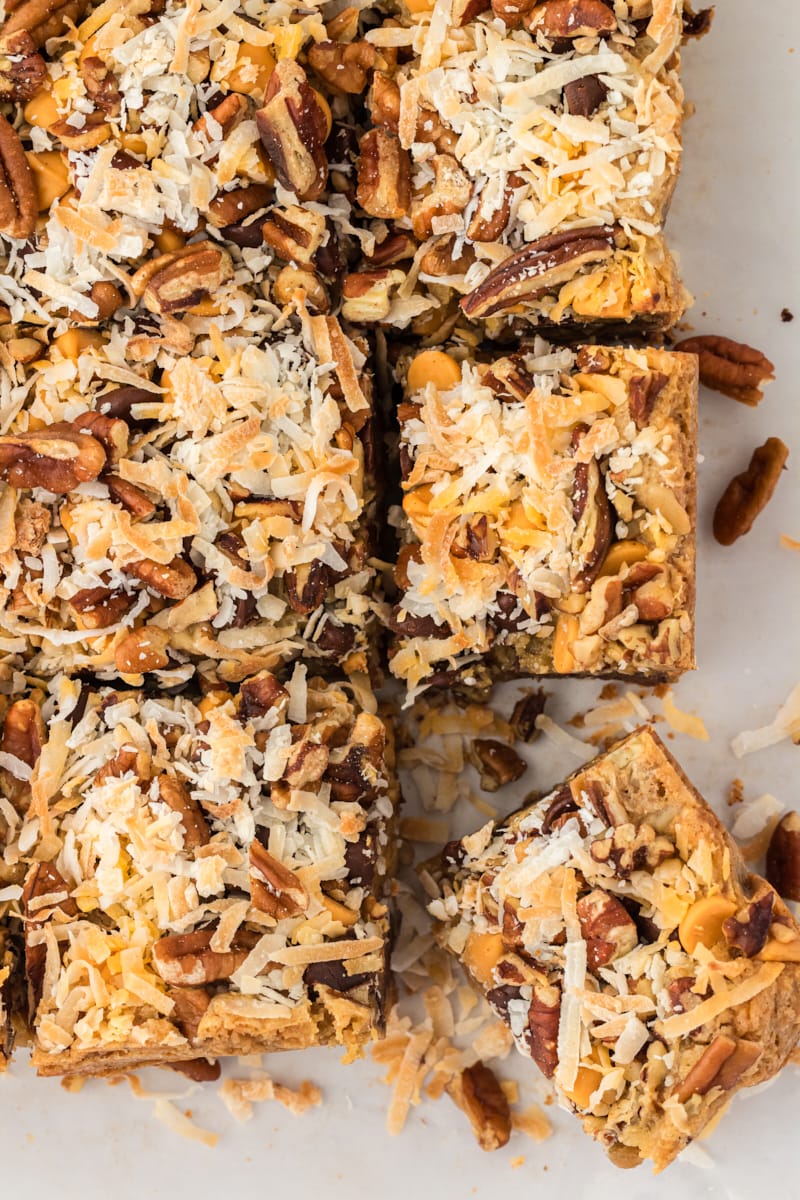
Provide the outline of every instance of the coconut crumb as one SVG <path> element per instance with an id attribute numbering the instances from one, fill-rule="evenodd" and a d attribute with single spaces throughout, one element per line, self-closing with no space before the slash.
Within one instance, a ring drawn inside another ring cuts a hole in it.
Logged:
<path id="1" fill-rule="evenodd" d="M 552 1124 L 539 1104 L 534 1103 L 522 1111 L 512 1113 L 512 1127 L 530 1137 L 537 1142 L 541 1142 L 549 1138 L 553 1132 Z"/>

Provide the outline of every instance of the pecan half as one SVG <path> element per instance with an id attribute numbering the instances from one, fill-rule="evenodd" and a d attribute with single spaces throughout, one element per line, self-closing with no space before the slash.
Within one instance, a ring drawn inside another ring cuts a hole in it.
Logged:
<path id="1" fill-rule="evenodd" d="M 789 454 L 788 448 L 779 438 L 771 437 L 754 451 L 748 468 L 731 480 L 719 501 L 714 513 L 713 530 L 716 539 L 722 546 L 730 545 L 750 530 L 757 516 L 766 507 L 774 492 Z"/>
<path id="2" fill-rule="evenodd" d="M 136 295 L 142 295 L 146 308 L 153 313 L 166 315 L 185 312 L 215 295 L 224 284 L 233 277 L 233 264 L 227 252 L 212 242 L 207 241 L 188 245 L 180 250 L 162 255 L 139 269 L 131 280 L 132 289 Z"/>
<path id="3" fill-rule="evenodd" d="M 265 184 L 252 184 L 247 187 L 238 187 L 230 191 L 218 193 L 208 206 L 207 215 L 208 223 L 217 228 L 224 228 L 231 225 L 242 223 L 259 210 L 267 207 L 273 197 L 273 188 Z"/>
<path id="4" fill-rule="evenodd" d="M 249 948 L 236 948 L 236 940 L 229 951 L 223 952 L 211 950 L 210 944 L 214 930 L 208 929 L 184 934 L 171 934 L 157 940 L 153 946 L 153 964 L 157 973 L 166 983 L 176 987 L 199 987 L 205 984 L 228 979 L 244 962 L 249 952 Z"/>
<path id="5" fill-rule="evenodd" d="M 11 238 L 23 240 L 29 238 L 35 230 L 39 207 L 38 196 L 32 171 L 17 132 L 4 116 L 0 113 L 0 232 Z"/>
<path id="6" fill-rule="evenodd" d="M 775 893 L 771 889 L 761 897 L 747 905 L 743 911 L 725 920 L 722 927 L 726 940 L 731 947 L 736 949 L 746 956 L 751 958 L 760 952 L 766 942 L 771 924 L 775 898 Z"/>
<path id="7" fill-rule="evenodd" d="M 573 497 L 573 516 L 575 527 L 572 542 L 573 569 L 572 578 L 573 589 L 580 593 L 590 589 L 602 565 L 611 543 L 612 531 L 612 515 L 603 477 L 597 462 L 594 458 L 587 463 L 576 463 Z"/>
<path id="8" fill-rule="evenodd" d="M 783 816 L 773 832 L 766 855 L 766 878 L 784 899 L 800 902 L 800 815 L 794 810 Z"/>
<path id="9" fill-rule="evenodd" d="M 184 832 L 184 847 L 189 850 L 208 844 L 210 839 L 209 828 L 199 804 L 190 794 L 186 785 L 179 777 L 171 775 L 161 775 L 157 782 L 159 799 L 180 816 Z"/>
<path id="10" fill-rule="evenodd" d="M 89 97 L 98 109 L 110 116 L 118 115 L 121 105 L 121 93 L 114 73 L 98 56 L 93 55 L 80 58 L 80 70 Z"/>
<path id="11" fill-rule="evenodd" d="M 480 1146 L 484 1151 L 492 1151 L 500 1148 L 508 1142 L 511 1132 L 511 1115 L 508 1100 L 493 1072 L 479 1061 L 455 1075 L 446 1088 L 448 1094 L 467 1117 Z"/>
<path id="12" fill-rule="evenodd" d="M 534 8 L 526 22 L 528 29 L 534 34 L 541 32 L 548 40 L 565 38 L 572 39 L 581 37 L 609 35 L 617 28 L 617 21 L 611 8 L 601 0 L 546 0 Z"/>
<path id="13" fill-rule="evenodd" d="M 368 215 L 384 219 L 395 219 L 407 215 L 411 206 L 411 162 L 409 153 L 401 145 L 398 137 L 386 128 L 378 127 L 369 131 L 361 138 L 358 171 L 357 202 Z"/>
<path id="14" fill-rule="evenodd" d="M 294 872 L 276 859 L 257 841 L 252 841 L 250 848 L 250 874 L 252 902 L 254 906 L 279 920 L 284 918 L 298 915 L 308 909 L 309 895 L 304 885 Z"/>
<path id="15" fill-rule="evenodd" d="M 0 478 L 12 486 L 21 489 L 41 488 L 59 495 L 67 494 L 81 483 L 96 480 L 106 465 L 106 453 L 102 444 L 95 438 L 79 431 L 70 423 L 58 422 L 40 431 L 0 436 Z"/>
<path id="16" fill-rule="evenodd" d="M 167 648 L 170 638 L 169 631 L 155 626 L 146 626 L 134 630 L 123 638 L 115 650 L 115 666 L 122 675 L 137 675 L 165 668 L 169 662 Z"/>
<path id="17" fill-rule="evenodd" d="M 28 31 L 20 30 L 0 39 L 0 99 L 15 101 L 27 101 L 43 86 L 47 73 L 45 61 L 37 51 L 36 46 Z"/>
<path id="18" fill-rule="evenodd" d="M 528 743 L 534 741 L 538 734 L 536 720 L 545 710 L 547 699 L 547 693 L 541 688 L 530 691 L 519 699 L 514 706 L 510 719 L 510 724 L 517 740 Z"/>
<path id="19" fill-rule="evenodd" d="M 757 406 L 763 398 L 763 386 L 775 378 L 774 367 L 762 352 L 745 344 L 717 335 L 702 335 L 680 341 L 674 346 L 674 350 L 699 355 L 699 373 L 701 382 L 709 388 L 751 407 Z"/>
<path id="20" fill-rule="evenodd" d="M 140 580 L 152 591 L 171 600 L 184 600 L 194 591 L 197 584 L 197 576 L 189 564 L 179 557 L 175 557 L 166 565 L 147 559 L 124 564 L 121 568 L 125 574 L 131 575 Z"/>
<path id="21" fill-rule="evenodd" d="M 577 901 L 577 911 L 582 933 L 587 945 L 587 962 L 590 970 L 595 970 L 632 950 L 638 944 L 638 934 L 635 923 L 619 900 L 601 889 L 594 889 Z"/>
<path id="22" fill-rule="evenodd" d="M 527 769 L 527 763 L 508 745 L 494 739 L 474 738 L 469 746 L 469 757 L 480 774 L 480 785 L 483 790 L 492 792 L 520 778 Z"/>
<path id="23" fill-rule="evenodd" d="M 322 194 L 327 180 L 328 164 L 324 146 L 327 135 L 326 116 L 302 68 L 292 59 L 282 59 L 277 63 L 267 86 L 264 106 L 254 114 L 260 138 L 281 184 L 303 201 L 317 199 Z"/>
<path id="24" fill-rule="evenodd" d="M 334 91 L 351 95 L 358 95 L 365 91 L 368 81 L 369 72 L 374 68 L 378 55 L 376 47 L 365 41 L 355 41 L 348 43 L 332 41 L 324 41 L 310 46 L 308 53 L 309 64 L 326 82 Z"/>
<path id="25" fill-rule="evenodd" d="M 543 237 L 511 255 L 493 269 L 477 287 L 460 301 L 461 309 L 469 319 L 483 318 L 550 291 L 571 278 L 586 264 L 606 259 L 613 253 L 614 231 L 607 225 L 567 231 Z"/>
<path id="26" fill-rule="evenodd" d="M 26 878 L 20 902 L 23 911 L 29 919 L 35 920 L 40 910 L 31 903 L 46 895 L 66 893 L 65 897 L 54 906 L 69 917 L 77 917 L 79 909 L 75 901 L 69 894 L 70 889 L 65 879 L 52 863 L 40 862 L 32 866 Z"/>
<path id="27" fill-rule="evenodd" d="M 261 717 L 273 708 L 283 707 L 288 700 L 288 692 L 270 671 L 264 671 L 243 682 L 239 692 L 239 716 L 244 718 Z"/>
<path id="28" fill-rule="evenodd" d="M 80 627 L 86 629 L 103 629 L 121 620 L 134 604 L 134 597 L 122 592 L 99 586 L 92 588 L 81 589 L 68 600 L 70 608 L 80 617 Z"/>

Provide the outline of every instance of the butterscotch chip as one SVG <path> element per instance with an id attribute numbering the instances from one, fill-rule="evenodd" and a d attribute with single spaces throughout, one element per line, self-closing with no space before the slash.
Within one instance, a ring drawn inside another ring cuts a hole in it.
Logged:
<path id="1" fill-rule="evenodd" d="M 512 1033 L 519 1051 L 536 1063 L 615 1164 L 630 1168 L 649 1158 L 660 1171 L 727 1106 L 734 1092 L 769 1080 L 789 1058 L 800 1030 L 800 927 L 770 883 L 747 871 L 737 847 L 650 728 L 641 728 L 576 773 L 552 793 L 455 844 L 427 867 L 439 895 L 429 903 L 438 942 L 458 959 Z"/>

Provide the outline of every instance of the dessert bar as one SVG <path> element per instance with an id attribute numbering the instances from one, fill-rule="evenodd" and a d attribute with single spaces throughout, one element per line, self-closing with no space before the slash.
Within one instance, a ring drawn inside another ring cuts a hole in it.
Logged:
<path id="1" fill-rule="evenodd" d="M 653 4 L 607 4 L 599 0 L 548 0 L 534 5 L 440 0 L 433 6 L 414 4 L 412 13 L 366 34 L 368 41 L 398 53 L 394 70 L 374 72 L 368 104 L 374 127 L 361 141 L 357 201 L 364 213 L 384 222 L 371 264 L 374 294 L 390 287 L 389 321 L 427 332 L 445 329 L 460 317 L 483 322 L 491 337 L 527 322 L 544 328 L 576 325 L 646 330 L 670 328 L 680 318 L 687 300 L 660 232 L 680 167 L 683 94 L 679 78 L 682 0 Z M 344 313 L 363 310 L 367 294 L 349 299 L 346 285 Z"/>
<path id="2" fill-rule="evenodd" d="M 139 363 L 130 351 L 136 324 L 128 317 L 113 320 L 98 343 L 67 354 L 58 339 L 28 364 L 6 360 L 0 372 L 6 426 L 0 440 L 0 632 L 6 652 L 26 656 L 37 673 L 89 669 L 104 678 L 121 677 L 136 685 L 147 672 L 161 672 L 160 682 L 185 680 L 199 662 L 222 679 L 236 680 L 304 654 L 355 675 L 372 669 L 373 570 L 370 559 L 376 501 L 372 396 L 363 343 L 346 336 L 335 318 L 300 311 L 271 329 L 255 322 L 223 332 L 214 326 L 194 343 L 191 355 L 160 348 L 157 362 Z"/>
<path id="3" fill-rule="evenodd" d="M 394 573 L 401 594 L 392 612 L 391 671 L 409 686 L 411 696 L 433 684 L 480 689 L 495 679 L 556 674 L 636 678 L 649 683 L 672 679 L 693 666 L 693 634 L 697 367 L 691 357 L 659 350 L 592 347 L 553 349 L 539 339 L 520 350 L 483 361 L 456 344 L 401 360 L 400 462 L 403 479 L 403 508 L 394 513 L 402 543 Z"/>
<path id="4" fill-rule="evenodd" d="M 448 846 L 427 874 L 440 943 L 457 957 L 511 1031 L 518 1048 L 555 1084 L 563 1105 L 575 1112 L 617 1165 L 631 1167 L 648 1158 L 661 1170 L 723 1110 L 736 1090 L 766 1081 L 780 1069 L 795 1046 L 800 1026 L 800 928 L 771 885 L 748 870 L 736 846 L 651 729 L 642 727 L 540 800 Z"/>
<path id="5" fill-rule="evenodd" d="M 300 663 L 283 682 L 267 671 L 245 680 L 237 692 L 215 689 L 196 697 L 82 687 L 65 677 L 17 703 L 40 707 L 47 734 L 30 776 L 28 813 L 11 848 L 28 867 L 18 909 L 24 922 L 34 1065 L 42 1075 L 91 1074 L 211 1057 L 341 1043 L 352 1053 L 382 1030 L 387 999 L 390 928 L 383 883 L 392 870 L 396 788 L 391 737 L 383 719 L 357 706 L 347 688 L 310 677 Z"/>

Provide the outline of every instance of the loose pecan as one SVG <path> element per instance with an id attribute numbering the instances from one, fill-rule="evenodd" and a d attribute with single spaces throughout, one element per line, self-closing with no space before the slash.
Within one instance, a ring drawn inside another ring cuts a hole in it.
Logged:
<path id="1" fill-rule="evenodd" d="M 38 195 L 32 171 L 17 132 L 4 116 L 0 113 L 0 232 L 11 238 L 23 240 L 29 238 L 35 230 L 39 206 Z"/>
<path id="2" fill-rule="evenodd" d="M 101 586 L 79 590 L 68 601 L 69 605 L 80 617 L 80 627 L 86 629 L 103 629 L 120 621 L 131 608 L 135 598 L 122 591 L 117 591 Z"/>
<path id="3" fill-rule="evenodd" d="M 112 473 L 105 473 L 101 480 L 107 487 L 111 498 L 119 503 L 137 519 L 146 519 L 155 512 L 156 506 L 140 488 L 133 484 Z"/>
<path id="4" fill-rule="evenodd" d="M 528 743 L 534 741 L 538 734 L 538 729 L 536 723 L 537 718 L 544 712 L 547 700 L 547 694 L 542 688 L 529 691 L 516 702 L 510 718 L 510 724 L 517 740 Z"/>
<path id="5" fill-rule="evenodd" d="M 276 65 L 266 89 L 264 106 L 256 112 L 256 123 L 262 143 L 273 165 L 277 178 L 286 189 L 295 193 L 300 200 L 315 200 L 323 193 L 328 173 L 328 164 L 324 146 L 327 135 L 326 115 L 302 68 L 292 59 L 282 59 Z"/>
<path id="6" fill-rule="evenodd" d="M 773 832 L 766 855 L 766 878 L 784 899 L 800 902 L 800 814 L 792 810 L 782 818 Z"/>
<path id="7" fill-rule="evenodd" d="M 330 754 L 328 747 L 309 738 L 303 738 L 293 745 L 285 766 L 282 778 L 292 788 L 305 789 L 311 784 L 321 780 L 328 766 Z"/>
<path id="8" fill-rule="evenodd" d="M 233 275 L 233 264 L 227 252 L 212 242 L 207 241 L 187 245 L 180 250 L 159 256 L 138 270 L 130 282 L 134 293 L 142 296 L 146 308 L 153 313 L 166 315 L 185 312 L 216 294 Z"/>
<path id="9" fill-rule="evenodd" d="M 417 248 L 417 244 L 410 234 L 399 232 L 387 234 L 385 239 L 376 245 L 373 253 L 365 258 L 365 262 L 370 266 L 378 268 L 388 267 L 400 262 L 413 258 Z"/>
<path id="10" fill-rule="evenodd" d="M 183 559 L 177 556 L 165 565 L 148 559 L 139 560 L 121 565 L 123 572 L 140 580 L 152 591 L 171 600 L 183 600 L 193 592 L 197 584 L 197 576 L 189 564 Z"/>
<path id="11" fill-rule="evenodd" d="M 571 278 L 585 265 L 606 259 L 613 253 L 614 231 L 608 225 L 571 230 L 543 237 L 511 255 L 491 271 L 481 283 L 461 300 L 460 307 L 467 317 L 472 319 L 488 317 L 503 310 L 552 291 Z"/>
<path id="12" fill-rule="evenodd" d="M 434 181 L 431 192 L 413 201 L 411 208 L 411 216 L 414 235 L 421 241 L 429 237 L 433 231 L 434 218 L 463 213 L 472 195 L 472 183 L 459 164 L 456 158 L 449 154 L 436 154 L 431 161 L 434 174 Z"/>
<path id="13" fill-rule="evenodd" d="M 110 116 L 118 115 L 121 105 L 121 93 L 114 73 L 99 56 L 92 55 L 80 58 L 80 70 L 89 97 L 98 109 Z"/>
<path id="14" fill-rule="evenodd" d="M 763 398 L 763 386 L 775 378 L 774 367 L 762 352 L 745 344 L 717 335 L 702 335 L 680 341 L 673 347 L 677 351 L 699 355 L 699 372 L 701 382 L 713 390 L 752 407 L 757 406 Z"/>
<path id="15" fill-rule="evenodd" d="M 15 532 L 13 548 L 21 553 L 39 556 L 52 523 L 52 516 L 49 508 L 30 500 L 18 501 L 14 520 Z"/>
<path id="16" fill-rule="evenodd" d="M 106 416 L 123 419 L 130 428 L 137 428 L 143 422 L 132 414 L 133 405 L 142 404 L 152 404 L 160 401 L 159 393 L 132 386 L 121 386 L 104 393 L 96 398 L 96 410 Z"/>
<path id="17" fill-rule="evenodd" d="M 684 3 L 683 16 L 683 37 L 684 41 L 691 39 L 699 39 L 703 37 L 710 31 L 713 21 L 715 10 L 713 6 L 696 12 L 692 11 L 692 6 L 688 3 Z"/>
<path id="18" fill-rule="evenodd" d="M 169 631 L 155 626 L 146 626 L 134 630 L 123 638 L 115 650 L 115 666 L 122 675 L 136 675 L 162 669 L 168 665 L 170 659 L 166 649 L 169 642 Z"/>
<path id="19" fill-rule="evenodd" d="M 370 70 L 374 68 L 379 54 L 375 46 L 365 41 L 355 41 L 348 43 L 332 41 L 324 41 L 310 46 L 308 53 L 309 64 L 334 91 L 351 95 L 358 95 L 366 90 Z"/>
<path id="20" fill-rule="evenodd" d="M 238 187 L 230 191 L 220 192 L 210 203 L 207 210 L 207 219 L 209 224 L 217 228 L 223 228 L 244 222 L 255 213 L 269 204 L 273 195 L 273 188 L 266 184 L 252 184 L 247 187 Z"/>
<path id="21" fill-rule="evenodd" d="M 481 375 L 481 383 L 490 388 L 500 400 L 525 400 L 534 386 L 534 381 L 525 366 L 521 355 L 512 354 L 502 358 L 494 360 L 489 368 Z"/>
<path id="22" fill-rule="evenodd" d="M 37 51 L 36 45 L 27 30 L 19 30 L 15 33 L 0 37 L 0 99 L 15 101 L 27 101 L 43 86 L 47 73 L 45 61 Z"/>
<path id="23" fill-rule="evenodd" d="M 547 40 L 608 35 L 616 30 L 617 22 L 612 9 L 602 0 L 546 0 L 534 8 L 526 22 L 528 29 L 534 34 L 541 32 Z"/>
<path id="24" fill-rule="evenodd" d="M 102 280 L 93 283 L 86 294 L 88 298 L 96 307 L 96 313 L 90 317 L 77 309 L 69 310 L 68 315 L 71 321 L 79 325 L 93 327 L 109 319 L 125 302 L 123 295 L 119 288 L 109 280 Z"/>
<path id="25" fill-rule="evenodd" d="M 173 1061 L 168 1064 L 170 1069 L 184 1076 L 194 1082 L 215 1082 L 221 1077 L 221 1065 L 219 1061 L 203 1057 L 179 1061 Z"/>
<path id="26" fill-rule="evenodd" d="M 491 7 L 494 15 L 504 23 L 509 30 L 521 29 L 532 10 L 536 7 L 536 0 L 491 0 Z"/>
<path id="27" fill-rule="evenodd" d="M 280 920 L 286 917 L 297 916 L 308 908 L 309 896 L 305 887 L 294 871 L 277 860 L 257 841 L 252 841 L 250 848 L 250 874 L 252 903 L 255 907 Z"/>
<path id="28" fill-rule="evenodd" d="M 747 905 L 743 911 L 725 920 L 722 927 L 728 945 L 751 958 L 760 952 L 767 940 L 772 919 L 775 897 L 775 893 L 771 889 L 758 899 Z"/>
<path id="29" fill-rule="evenodd" d="M 754 451 L 747 469 L 732 479 L 718 502 L 714 515 L 713 530 L 716 539 L 722 546 L 730 545 L 750 530 L 757 516 L 766 507 L 774 492 L 789 454 L 788 448 L 779 438 L 771 437 Z"/>
<path id="30" fill-rule="evenodd" d="M 527 764 L 511 747 L 504 743 L 494 739 L 474 738 L 471 743 L 469 749 L 470 760 L 480 773 L 480 785 L 483 790 L 492 792 L 520 778 L 527 769 Z"/>
<path id="31" fill-rule="evenodd" d="M 511 1132 L 511 1114 L 507 1098 L 493 1072 L 479 1061 L 455 1075 L 447 1086 L 448 1094 L 466 1115 L 481 1148 L 486 1151 L 498 1150 L 508 1142 Z"/>
<path id="32" fill-rule="evenodd" d="M 157 782 L 158 798 L 172 810 L 180 815 L 184 833 L 184 847 L 189 850 L 208 844 L 210 837 L 209 828 L 199 804 L 191 795 L 185 783 L 177 775 L 160 775 Z"/>
<path id="33" fill-rule="evenodd" d="M 398 137 L 387 129 L 378 127 L 369 131 L 361 138 L 358 171 L 357 201 L 363 210 L 371 216 L 388 220 L 400 218 L 409 212 L 411 205 L 411 162 L 409 153 L 401 145 Z"/>
<path id="34" fill-rule="evenodd" d="M 110 779 L 119 779 L 130 773 L 132 773 L 141 779 L 140 770 L 140 752 L 131 746 L 123 746 L 113 757 L 104 762 L 95 774 L 92 782 L 93 786 L 100 786 Z"/>
<path id="35" fill-rule="evenodd" d="M 41 488 L 59 495 L 67 494 L 81 483 L 91 481 L 98 477 L 106 464 L 106 453 L 102 444 L 94 437 L 81 432 L 68 422 L 58 422 L 39 431 L 0 436 L 0 478 L 14 487 L 24 489 Z"/>
<path id="36" fill-rule="evenodd" d="M 462 27 L 474 20 L 480 15 L 491 7 L 490 0 L 454 0 L 451 12 L 451 20 L 454 25 Z"/>
<path id="37" fill-rule="evenodd" d="M 635 923 L 619 900 L 601 889 L 594 889 L 577 901 L 577 911 L 582 933 L 587 945 L 587 964 L 592 971 L 624 955 L 638 944 L 638 934 Z"/>
<path id="38" fill-rule="evenodd" d="M 288 262 L 310 267 L 313 266 L 315 256 L 323 244 L 326 236 L 326 223 L 323 215 L 309 211 L 299 206 L 289 206 L 285 208 L 274 208 L 270 210 L 262 226 L 262 236 L 265 243 L 273 248 L 280 258 Z"/>
<path id="39" fill-rule="evenodd" d="M 80 414 L 72 423 L 74 428 L 90 435 L 102 444 L 105 451 L 108 464 L 113 466 L 129 453 L 129 431 L 126 422 L 118 418 L 109 417 L 96 411 L 91 410 Z"/>
<path id="40" fill-rule="evenodd" d="M 244 963 L 250 948 L 237 947 L 235 939 L 231 949 L 225 952 L 212 950 L 210 944 L 214 930 L 206 929 L 184 934 L 173 934 L 162 937 L 153 944 L 153 966 L 164 982 L 175 987 L 200 987 L 205 984 L 228 979 Z"/>
<path id="41" fill-rule="evenodd" d="M 419 264 L 421 277 L 440 277 L 458 274 L 464 274 L 474 262 L 476 257 L 474 249 L 471 245 L 464 243 L 458 255 L 454 257 L 456 241 L 456 236 L 452 234 L 440 237 L 429 248 L 422 257 Z"/>

